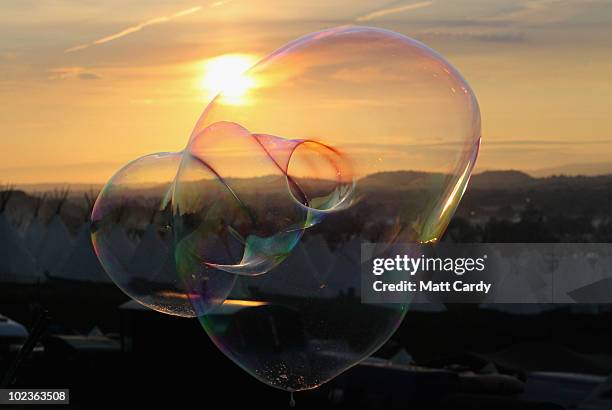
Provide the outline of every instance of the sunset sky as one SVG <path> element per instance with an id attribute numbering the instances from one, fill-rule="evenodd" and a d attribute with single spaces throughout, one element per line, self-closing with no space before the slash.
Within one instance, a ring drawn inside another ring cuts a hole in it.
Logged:
<path id="1" fill-rule="evenodd" d="M 351 0 L 297 2 L 282 0 L 185 1 L 153 0 L 121 1 L 3 0 L 0 7 L 0 183 L 81 182 L 104 182 L 124 163 L 143 154 L 182 149 L 202 110 L 219 87 L 231 87 L 228 98 L 239 98 L 249 83 L 222 84 L 234 70 L 239 78 L 241 70 L 291 40 L 314 31 L 346 24 L 366 25 L 390 29 L 422 41 L 445 56 L 466 78 L 478 97 L 482 115 L 483 143 L 476 170 L 497 169 L 543 170 L 571 164 L 612 163 L 612 1 L 601 0 L 475 0 L 387 1 Z"/>

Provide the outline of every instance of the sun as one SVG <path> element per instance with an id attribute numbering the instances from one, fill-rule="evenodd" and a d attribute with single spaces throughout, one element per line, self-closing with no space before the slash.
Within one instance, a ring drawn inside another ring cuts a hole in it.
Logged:
<path id="1" fill-rule="evenodd" d="M 241 105 L 246 103 L 246 95 L 249 89 L 255 87 L 255 80 L 244 73 L 256 63 L 256 57 L 248 54 L 227 54 L 208 59 L 204 63 L 204 72 L 199 84 L 201 88 L 207 90 L 211 96 L 220 95 L 219 101 L 225 104 L 234 105 Z"/>

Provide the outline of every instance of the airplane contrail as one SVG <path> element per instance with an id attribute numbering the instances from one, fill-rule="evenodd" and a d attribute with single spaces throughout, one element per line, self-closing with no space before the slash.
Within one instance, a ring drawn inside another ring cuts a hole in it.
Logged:
<path id="1" fill-rule="evenodd" d="M 391 14 L 428 7 L 432 5 L 434 1 L 424 1 L 422 2 L 414 3 L 402 6 L 388 8 L 375 11 L 359 17 L 355 20 L 358 22 L 365 22 L 381 17 Z"/>
<path id="2" fill-rule="evenodd" d="M 120 38 L 139 31 L 146 27 L 162 23 L 168 22 L 174 19 L 192 14 L 201 10 L 203 6 L 197 6 L 184 10 L 183 10 L 168 16 L 157 17 L 127 28 L 121 31 L 85 44 L 78 45 L 64 50 L 65 53 L 69 53 L 85 49 L 97 45 L 103 44 Z M 219 2 L 215 2 L 212 6 L 218 5 Z"/>

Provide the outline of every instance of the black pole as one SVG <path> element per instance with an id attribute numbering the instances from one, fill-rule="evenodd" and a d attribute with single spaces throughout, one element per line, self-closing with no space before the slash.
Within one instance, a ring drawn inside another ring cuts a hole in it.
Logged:
<path id="1" fill-rule="evenodd" d="M 39 314 L 34 325 L 31 330 L 27 339 L 20 349 L 0 384 L 0 388 L 8 388 L 15 382 L 17 374 L 24 361 L 28 358 L 38 342 L 46 330 L 49 321 L 48 310 L 42 309 Z"/>

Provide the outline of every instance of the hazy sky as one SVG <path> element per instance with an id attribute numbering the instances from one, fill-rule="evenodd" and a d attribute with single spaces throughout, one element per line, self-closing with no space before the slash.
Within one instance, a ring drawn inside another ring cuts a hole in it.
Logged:
<path id="1" fill-rule="evenodd" d="M 391 29 L 420 40 L 444 55 L 466 78 L 478 96 L 482 114 L 483 144 L 477 168 L 539 170 L 568 164 L 610 162 L 612 151 L 612 0 L 470 0 L 393 1 L 347 0 L 330 1 L 242 0 L 226 1 L 124 0 L 2 0 L 0 12 L 0 182 L 103 182 L 124 162 L 147 153 L 181 149 L 212 93 L 204 76 L 211 59 L 231 53 L 252 58 L 262 57 L 290 40 L 313 31 L 350 23 Z"/>

